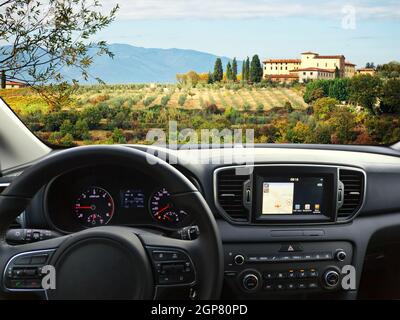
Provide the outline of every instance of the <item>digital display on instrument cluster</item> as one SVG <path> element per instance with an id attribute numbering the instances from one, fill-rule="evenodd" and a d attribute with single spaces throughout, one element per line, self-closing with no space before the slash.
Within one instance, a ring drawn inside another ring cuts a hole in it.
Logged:
<path id="1" fill-rule="evenodd" d="M 126 190 L 121 190 L 121 206 L 126 209 L 139 208 L 145 208 L 145 194 L 143 190 L 137 189 L 124 189 Z"/>

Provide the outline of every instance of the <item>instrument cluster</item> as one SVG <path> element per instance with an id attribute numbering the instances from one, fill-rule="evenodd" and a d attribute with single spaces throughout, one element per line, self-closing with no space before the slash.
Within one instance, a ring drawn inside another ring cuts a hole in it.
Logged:
<path id="1" fill-rule="evenodd" d="M 67 173 L 53 180 L 46 188 L 44 206 L 49 222 L 54 228 L 64 232 L 75 232 L 79 229 L 110 225 L 145 226 L 168 229 L 175 229 L 190 225 L 193 219 L 190 214 L 177 207 L 173 201 L 169 191 L 145 174 L 124 168 L 106 167 L 97 167 L 83 168 Z"/>

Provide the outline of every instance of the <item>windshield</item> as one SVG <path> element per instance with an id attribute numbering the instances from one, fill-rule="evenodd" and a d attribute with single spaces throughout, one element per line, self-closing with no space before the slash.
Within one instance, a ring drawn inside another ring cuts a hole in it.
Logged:
<path id="1" fill-rule="evenodd" d="M 40 1 L 20 0 L 0 1 L 0 61 L 1 83 L 0 95 L 36 136 L 53 145 L 66 146 L 100 144 L 146 144 L 175 142 L 195 144 L 215 142 L 338 144 L 362 144 L 375 145 L 390 144 L 400 140 L 400 44 L 397 40 L 400 29 L 400 4 L 396 1 L 340 1 L 210 0 L 102 1 L 64 0 Z"/>

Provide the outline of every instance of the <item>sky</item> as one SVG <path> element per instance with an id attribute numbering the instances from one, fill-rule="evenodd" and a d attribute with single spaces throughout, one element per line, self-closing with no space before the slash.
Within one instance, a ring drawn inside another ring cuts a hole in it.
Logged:
<path id="1" fill-rule="evenodd" d="M 117 20 L 105 31 L 98 35 L 111 43 L 125 43 L 143 47 L 158 48 L 177 48 L 198 50 L 222 56 L 243 58 L 257 53 L 262 59 L 271 58 L 298 58 L 301 52 L 311 51 L 326 55 L 331 54 L 344 54 L 349 61 L 362 66 L 367 62 L 383 63 L 394 60 L 400 60 L 400 1 L 384 0 L 377 1 L 361 0 L 346 1 L 338 0 L 325 1 L 311 0 L 182 0 L 106 0 L 105 10 L 117 3 L 120 5 Z"/>

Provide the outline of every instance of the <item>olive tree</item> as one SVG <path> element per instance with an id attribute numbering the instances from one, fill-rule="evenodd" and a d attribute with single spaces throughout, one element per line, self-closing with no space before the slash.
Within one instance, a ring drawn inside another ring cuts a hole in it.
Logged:
<path id="1" fill-rule="evenodd" d="M 90 76 L 102 81 L 89 73 L 88 69 L 96 55 L 106 55 L 113 57 L 105 41 L 92 41 L 92 37 L 111 23 L 115 18 L 118 6 L 113 7 L 106 14 L 100 0 L 0 0 L 0 38 L 4 44 L 0 49 L 0 69 L 7 80 L 22 81 L 37 91 L 53 107 L 57 107 L 70 96 L 74 86 L 78 84 L 78 79 L 67 79 L 63 73 L 65 69 L 78 71 L 79 78 L 87 80 Z"/>

